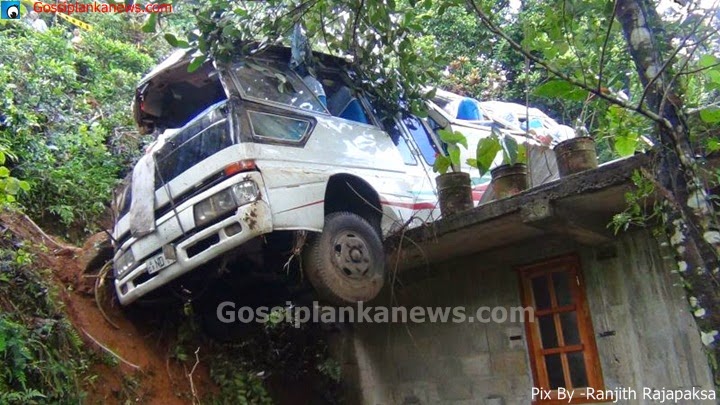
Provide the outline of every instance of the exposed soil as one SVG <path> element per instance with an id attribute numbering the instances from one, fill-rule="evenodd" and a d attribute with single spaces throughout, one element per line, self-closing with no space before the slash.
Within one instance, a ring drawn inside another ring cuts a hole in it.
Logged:
<path id="1" fill-rule="evenodd" d="M 170 356 L 175 337 L 168 333 L 163 334 L 162 314 L 139 311 L 128 313 L 119 307 L 113 297 L 108 280 L 99 290 L 100 303 L 112 324 L 104 318 L 95 298 L 95 287 L 98 269 L 88 274 L 84 273 L 77 258 L 83 254 L 83 249 L 65 244 L 46 234 L 25 215 L 2 211 L 0 215 L 0 222 L 11 232 L 26 242 L 26 248 L 36 255 L 35 263 L 41 267 L 51 269 L 56 280 L 69 317 L 88 347 L 100 354 L 101 358 L 112 359 L 92 366 L 90 374 L 97 377 L 84 388 L 88 393 L 87 403 L 122 403 L 127 402 L 147 404 L 189 404 L 194 402 L 189 375 L 192 366 L 183 365 Z M 196 398 L 201 398 L 215 390 L 206 367 L 201 361 L 191 376 L 196 390 Z"/>

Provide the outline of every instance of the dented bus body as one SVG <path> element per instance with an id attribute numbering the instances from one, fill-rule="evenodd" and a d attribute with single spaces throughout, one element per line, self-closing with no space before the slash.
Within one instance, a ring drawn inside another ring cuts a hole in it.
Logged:
<path id="1" fill-rule="evenodd" d="M 303 249 L 303 272 L 321 296 L 329 301 L 343 303 L 372 299 L 382 288 L 385 273 L 382 239 L 403 226 L 414 226 L 437 219 L 439 215 L 432 164 L 443 148 L 426 122 L 412 115 L 386 116 L 374 109 L 362 94 L 349 88 L 342 61 L 327 57 L 315 77 L 302 77 L 288 67 L 289 48 L 272 48 L 254 56 L 224 66 L 208 61 L 192 73 L 187 72 L 191 56 L 179 51 L 156 68 L 140 82 L 133 105 L 134 116 L 142 132 L 155 134 L 157 138 L 133 169 L 132 180 L 117 195 L 114 205 L 117 219 L 113 230 L 115 285 L 120 302 L 125 306 L 190 272 L 215 272 L 206 265 L 228 254 L 241 254 L 247 245 L 262 250 L 268 234 L 284 232 L 307 237 Z"/>

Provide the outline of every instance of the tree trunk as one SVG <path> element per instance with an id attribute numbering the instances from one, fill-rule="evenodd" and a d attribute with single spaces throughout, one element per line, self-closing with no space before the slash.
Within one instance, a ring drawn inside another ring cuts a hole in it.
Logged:
<path id="1" fill-rule="evenodd" d="M 698 173 L 698 168 L 689 139 L 687 125 L 684 119 L 681 100 L 675 92 L 674 79 L 667 67 L 673 65 L 664 60 L 656 38 L 662 23 L 651 0 L 617 0 L 617 19 L 621 25 L 642 84 L 645 88 L 647 108 L 659 115 L 665 121 L 657 126 L 660 144 L 655 147 L 652 179 L 663 199 L 663 221 L 671 244 L 677 255 L 679 271 L 685 282 L 690 305 L 701 333 L 701 337 L 709 352 L 716 384 L 720 381 L 720 373 L 717 366 L 720 362 L 720 286 L 718 270 L 718 259 L 720 252 L 720 233 L 712 205 Z"/>

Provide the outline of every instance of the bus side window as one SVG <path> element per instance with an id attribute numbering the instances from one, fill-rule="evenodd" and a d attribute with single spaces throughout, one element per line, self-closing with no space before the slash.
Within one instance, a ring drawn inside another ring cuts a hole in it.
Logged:
<path id="1" fill-rule="evenodd" d="M 438 149 L 433 141 L 432 137 L 420 120 L 416 117 L 409 115 L 403 118 L 403 122 L 409 131 L 425 160 L 431 167 L 434 164 L 436 157 L 439 153 Z"/>
<path id="2" fill-rule="evenodd" d="M 406 165 L 416 165 L 417 162 L 406 140 L 402 135 L 397 123 L 393 123 L 390 127 L 389 132 L 391 139 L 396 146 L 402 156 L 403 160 Z"/>

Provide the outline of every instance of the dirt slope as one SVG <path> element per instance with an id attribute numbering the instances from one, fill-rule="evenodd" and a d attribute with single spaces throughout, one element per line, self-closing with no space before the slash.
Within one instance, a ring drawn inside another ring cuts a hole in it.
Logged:
<path id="1" fill-rule="evenodd" d="M 97 352 L 101 357 L 115 360 L 95 363 L 90 372 L 97 377 L 84 388 L 88 393 L 87 403 L 193 404 L 188 367 L 170 358 L 174 337 L 163 333 L 163 326 L 158 323 L 163 314 L 133 314 L 131 321 L 112 298 L 110 288 L 100 288 L 101 305 L 113 325 L 104 318 L 96 302 L 95 293 L 96 274 L 84 274 L 78 259 L 83 256 L 83 249 L 64 244 L 46 234 L 26 216 L 18 213 L 0 212 L 0 222 L 11 232 L 26 242 L 26 247 L 36 255 L 35 263 L 41 267 L 51 269 L 56 280 L 69 317 L 90 350 Z M 201 362 L 193 373 L 193 381 L 197 397 L 201 398 L 214 389 L 206 368 Z"/>

